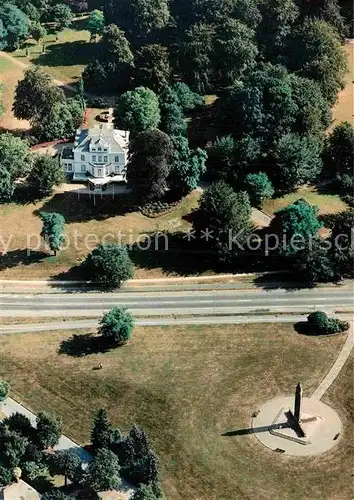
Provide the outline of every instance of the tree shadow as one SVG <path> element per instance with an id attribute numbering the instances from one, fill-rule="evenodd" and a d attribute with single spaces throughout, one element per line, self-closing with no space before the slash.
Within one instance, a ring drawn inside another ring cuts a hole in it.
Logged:
<path id="1" fill-rule="evenodd" d="M 36 65 L 53 67 L 66 66 L 86 65 L 96 58 L 100 56 L 101 52 L 99 45 L 85 41 L 79 40 L 81 41 L 76 41 L 61 43 L 55 43 L 47 45 L 44 53 L 39 55 L 33 62 Z"/>
<path id="2" fill-rule="evenodd" d="M 74 357 L 81 357 L 93 354 L 104 353 L 108 352 L 114 348 L 118 347 L 118 345 L 113 343 L 105 338 L 99 335 L 88 333 L 89 334 L 78 335 L 74 334 L 71 338 L 62 341 L 58 350 L 58 354 L 62 354 Z"/>
<path id="3" fill-rule="evenodd" d="M 299 334 L 308 336 L 312 336 L 316 335 L 310 328 L 310 326 L 308 322 L 306 321 L 300 321 L 294 324 L 294 330 Z"/>
<path id="4" fill-rule="evenodd" d="M 37 251 L 27 248 L 25 249 L 15 250 L 8 252 L 0 257 L 0 271 L 18 266 L 19 265 L 31 265 L 31 264 L 43 261 L 46 257 L 47 258 L 51 256 L 49 254 L 41 251 Z"/>
<path id="5" fill-rule="evenodd" d="M 256 277 L 254 281 L 254 285 L 267 291 L 276 290 L 284 290 L 289 292 L 298 290 L 315 288 L 317 286 L 313 283 L 305 282 L 299 280 L 298 276 L 289 271 L 290 272 L 282 272 L 274 274 L 266 274 Z"/>
<path id="6" fill-rule="evenodd" d="M 221 435 L 221 436 L 226 437 L 238 436 L 247 435 L 255 433 L 265 432 L 278 429 L 290 428 L 291 424 L 288 419 L 288 422 L 284 422 L 276 424 L 266 425 L 268 426 L 246 428 L 233 431 L 229 431 L 222 434 Z"/>

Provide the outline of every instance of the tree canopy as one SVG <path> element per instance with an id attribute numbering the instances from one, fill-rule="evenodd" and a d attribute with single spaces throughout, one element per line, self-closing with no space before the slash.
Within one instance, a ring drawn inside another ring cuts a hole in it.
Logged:
<path id="1" fill-rule="evenodd" d="M 42 228 L 41 235 L 50 248 L 54 253 L 56 255 L 64 241 L 63 230 L 64 230 L 65 220 L 61 214 L 53 212 L 49 213 L 41 212 L 40 216 L 43 222 L 43 226 Z"/>
<path id="2" fill-rule="evenodd" d="M 135 134 L 148 129 L 153 129 L 158 127 L 160 120 L 159 102 L 155 93 L 151 90 L 145 87 L 138 87 L 132 91 L 128 91 L 120 97 L 114 112 L 115 120 L 115 125 L 122 130 L 128 130 Z"/>
<path id="3" fill-rule="evenodd" d="M 32 167 L 29 175 L 27 181 L 33 193 L 40 198 L 48 196 L 53 193 L 54 186 L 58 186 L 66 179 L 62 168 L 57 158 L 55 158 L 49 155 L 37 155 L 34 159 Z"/>
<path id="4" fill-rule="evenodd" d="M 130 340 L 134 325 L 134 321 L 132 316 L 130 312 L 126 309 L 115 307 L 108 312 L 104 315 L 100 322 L 99 332 L 103 337 L 112 342 L 118 345 L 122 345 L 126 343 Z"/>
<path id="5" fill-rule="evenodd" d="M 88 256 L 83 264 L 83 268 L 87 279 L 102 286 L 110 288 L 119 287 L 124 281 L 133 277 L 133 266 L 126 247 L 116 244 L 99 244 Z"/>
<path id="6" fill-rule="evenodd" d="M 86 474 L 86 484 L 96 492 L 103 491 L 112 490 L 118 487 L 121 483 L 120 474 L 120 465 L 117 456 L 112 451 L 102 448 L 98 449 L 93 461 L 88 466 Z"/>

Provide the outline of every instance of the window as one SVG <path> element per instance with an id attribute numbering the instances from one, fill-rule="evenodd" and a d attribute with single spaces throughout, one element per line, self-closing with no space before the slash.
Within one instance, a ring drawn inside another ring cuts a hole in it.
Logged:
<path id="1" fill-rule="evenodd" d="M 98 151 L 102 151 L 102 148 L 100 147 L 98 147 Z"/>
<path id="2" fill-rule="evenodd" d="M 115 171 L 117 175 L 118 174 L 120 173 L 120 168 L 117 164 L 115 167 Z"/>
<path id="3" fill-rule="evenodd" d="M 72 170 L 72 164 L 66 164 L 67 170 L 67 171 L 71 172 Z"/>
<path id="4" fill-rule="evenodd" d="M 92 161 L 95 162 L 96 162 L 96 155 L 93 155 L 92 157 Z"/>
<path id="5" fill-rule="evenodd" d="M 115 156 L 115 163 L 119 163 L 119 156 Z"/>
<path id="6" fill-rule="evenodd" d="M 108 161 L 108 156 L 104 156 L 104 163 L 107 163 Z"/>
<path id="7" fill-rule="evenodd" d="M 102 156 L 98 156 L 98 162 L 101 163 L 102 163 Z"/>
<path id="8" fill-rule="evenodd" d="M 85 161 L 85 155 L 81 155 L 81 161 Z"/>
<path id="9" fill-rule="evenodd" d="M 98 176 L 101 177 L 102 175 L 102 169 L 98 169 Z"/>
<path id="10" fill-rule="evenodd" d="M 108 148 L 105 147 L 103 150 L 106 151 L 108 151 Z"/>
<path id="11" fill-rule="evenodd" d="M 81 171 L 82 173 L 86 172 L 86 165 L 81 165 Z"/>

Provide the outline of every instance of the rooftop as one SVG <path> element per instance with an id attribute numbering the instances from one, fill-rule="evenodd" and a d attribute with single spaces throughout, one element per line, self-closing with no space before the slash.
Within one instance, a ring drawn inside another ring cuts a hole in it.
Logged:
<path id="1" fill-rule="evenodd" d="M 7 486 L 0 490 L 0 500 L 40 500 L 41 496 L 36 490 L 20 479 L 19 482 L 14 483 Z"/>
<path id="2" fill-rule="evenodd" d="M 108 148 L 111 153 L 121 153 L 127 151 L 129 143 L 129 132 L 115 129 L 112 123 L 107 124 L 98 125 L 88 129 L 79 129 L 76 134 L 74 148 L 75 149 L 88 152 L 91 147 L 91 151 L 100 148 L 98 147 Z"/>

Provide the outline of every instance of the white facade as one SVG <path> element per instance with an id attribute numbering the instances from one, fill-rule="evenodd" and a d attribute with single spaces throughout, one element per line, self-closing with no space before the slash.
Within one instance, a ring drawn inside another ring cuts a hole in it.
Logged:
<path id="1" fill-rule="evenodd" d="M 128 158 L 129 132 L 115 129 L 112 124 L 106 124 L 90 129 L 78 129 L 76 135 L 74 145 L 63 149 L 61 156 L 61 163 L 66 174 L 74 180 L 79 181 L 88 181 L 95 185 L 104 185 L 111 182 L 125 181 L 125 174 Z"/>

